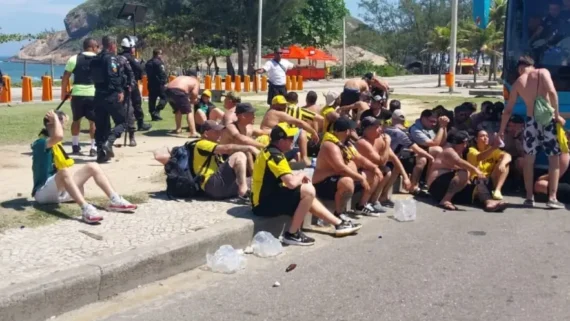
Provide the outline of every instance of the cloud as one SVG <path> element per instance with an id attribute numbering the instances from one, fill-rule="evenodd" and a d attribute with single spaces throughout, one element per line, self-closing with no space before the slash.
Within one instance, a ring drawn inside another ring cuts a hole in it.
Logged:
<path id="1" fill-rule="evenodd" d="M 0 0 L 0 16 L 10 16 L 16 14 L 23 14 L 25 18 L 25 13 L 38 13 L 56 15 L 64 17 L 67 13 L 77 5 L 72 3 L 59 3 L 53 0 Z"/>

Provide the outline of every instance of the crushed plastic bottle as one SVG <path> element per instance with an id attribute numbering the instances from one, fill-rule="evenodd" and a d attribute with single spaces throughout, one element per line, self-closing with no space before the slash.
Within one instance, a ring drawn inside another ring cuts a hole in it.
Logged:
<path id="1" fill-rule="evenodd" d="M 246 264 L 246 259 L 244 255 L 240 253 L 230 245 L 223 245 L 212 255 L 209 253 L 207 253 L 207 265 L 210 270 L 217 273 L 231 274 L 236 272 L 245 268 Z"/>
<path id="2" fill-rule="evenodd" d="M 405 200 L 397 201 L 395 205 L 395 211 L 394 218 L 398 221 L 403 222 L 414 221 L 416 218 L 416 201 L 412 199 L 408 199 L 410 200 Z"/>
<path id="3" fill-rule="evenodd" d="M 265 231 L 259 231 L 255 236 L 253 240 L 252 245 L 253 252 L 256 256 L 261 257 L 273 257 L 278 255 L 282 253 L 283 249 L 281 242 L 270 233 Z"/>

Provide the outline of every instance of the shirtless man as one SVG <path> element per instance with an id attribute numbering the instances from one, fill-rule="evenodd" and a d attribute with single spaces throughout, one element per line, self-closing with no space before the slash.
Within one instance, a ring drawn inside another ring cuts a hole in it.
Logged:
<path id="1" fill-rule="evenodd" d="M 224 116 L 222 122 L 222 124 L 226 126 L 226 125 L 234 122 L 237 121 L 237 117 L 235 113 L 235 109 L 237 105 L 237 104 L 241 103 L 241 97 L 237 92 L 231 91 L 224 95 L 224 107 L 226 111 L 225 110 Z"/>
<path id="2" fill-rule="evenodd" d="M 362 196 L 355 208 L 355 212 L 362 215 L 379 216 L 380 214 L 370 202 L 372 195 L 377 189 L 382 176 L 379 167 L 358 153 L 355 148 L 349 141 L 350 133 L 356 128 L 356 123 L 350 119 L 344 116 L 336 120 L 333 126 L 333 133 L 325 132 L 317 160 L 317 166 L 312 177 L 318 198 L 335 201 L 335 215 L 343 219 L 347 219 L 343 215 L 347 202 L 352 200 L 354 193 L 363 190 Z"/>
<path id="3" fill-rule="evenodd" d="M 287 102 L 284 96 L 278 95 L 272 99 L 272 104 L 270 108 L 266 113 L 260 125 L 260 129 L 267 135 L 271 132 L 272 128 L 278 124 L 278 123 L 285 122 L 289 124 L 302 129 L 294 140 L 298 142 L 302 161 L 303 160 L 307 166 L 311 166 L 311 161 L 308 156 L 307 149 L 308 142 L 307 133 L 309 133 L 313 142 L 318 142 L 319 138 L 318 134 L 314 128 L 306 122 L 291 116 L 286 112 L 287 108 Z"/>
<path id="4" fill-rule="evenodd" d="M 383 172 L 383 174 L 377 188 L 373 193 L 370 202 L 378 212 L 386 212 L 383 206 L 390 207 L 394 206 L 393 202 L 389 200 L 389 193 L 390 189 L 394 184 L 398 176 L 401 174 L 403 178 L 403 183 L 406 190 L 411 190 L 412 186 L 411 182 L 401 162 L 390 147 L 391 141 L 390 137 L 382 131 L 381 121 L 373 117 L 365 117 L 361 122 L 362 137 L 356 143 L 356 148 L 360 155 L 366 158 L 379 167 Z M 389 161 L 394 169 L 394 173 L 390 168 Z"/>
<path id="5" fill-rule="evenodd" d="M 561 209 L 565 206 L 557 200 L 558 179 L 560 175 L 560 161 L 559 156 L 561 152 L 556 135 L 556 123 L 560 118 L 557 93 L 548 70 L 535 68 L 533 59 L 527 56 L 523 56 L 519 59 L 517 67 L 520 75 L 511 88 L 508 103 L 503 113 L 499 134 L 503 141 L 507 124 L 512 114 L 514 105 L 520 95 L 526 106 L 526 117 L 524 133 L 524 178 L 526 193 L 524 205 L 530 207 L 534 207 L 534 198 L 533 191 L 535 158 L 541 146 L 549 158 L 549 199 L 546 206 L 553 209 Z M 545 100 L 554 110 L 553 119 L 546 125 L 538 123 L 534 116 L 534 108 L 537 100 Z"/>
<path id="6" fill-rule="evenodd" d="M 196 77 L 188 76 L 178 76 L 172 81 L 168 83 L 165 94 L 166 94 L 167 100 L 173 109 L 175 114 L 175 118 L 176 128 L 174 132 L 178 134 L 181 132 L 182 114 L 186 115 L 188 125 L 190 134 L 189 135 L 190 138 L 197 138 L 201 136 L 196 132 L 196 127 L 194 119 L 194 115 L 192 106 L 198 103 L 199 93 L 199 88 L 200 86 L 199 81 Z"/>
<path id="7" fill-rule="evenodd" d="M 460 157 L 468 146 L 469 136 L 466 131 L 452 131 L 447 138 L 447 143 L 444 147 L 442 152 L 436 156 L 431 171 L 428 176 L 429 193 L 439 204 L 439 206 L 445 210 L 452 211 L 458 210 L 454 203 L 469 205 L 473 205 L 476 197 L 483 204 L 486 211 L 495 212 L 504 210 L 506 206 L 505 202 L 493 200 L 485 181 L 485 174 L 465 160 Z M 477 176 L 477 182 L 473 183 L 469 183 L 469 171 Z"/>

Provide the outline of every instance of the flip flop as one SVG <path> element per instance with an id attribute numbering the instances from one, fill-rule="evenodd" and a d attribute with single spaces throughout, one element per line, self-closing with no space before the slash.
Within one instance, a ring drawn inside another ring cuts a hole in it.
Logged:
<path id="1" fill-rule="evenodd" d="M 443 204 L 438 204 L 437 206 L 442 209 L 448 211 L 458 211 L 458 208 L 450 202 L 447 202 Z"/>
<path id="2" fill-rule="evenodd" d="M 485 212 L 495 213 L 499 212 L 503 212 L 508 206 L 508 204 L 504 202 L 501 202 L 495 207 L 491 209 L 487 208 L 483 209 L 485 210 Z"/>

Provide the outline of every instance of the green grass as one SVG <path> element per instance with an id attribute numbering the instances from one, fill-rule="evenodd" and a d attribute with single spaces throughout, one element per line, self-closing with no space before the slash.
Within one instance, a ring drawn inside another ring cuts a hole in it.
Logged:
<path id="1" fill-rule="evenodd" d="M 1 211 L 0 220 L 0 232 L 12 228 L 30 228 L 54 223 L 60 220 L 64 220 L 79 219 L 81 212 L 79 206 L 73 203 L 54 205 L 38 205 L 27 200 L 21 198 L 15 200 L 3 202 L 1 207 L 8 208 Z M 124 196 L 125 199 L 135 204 L 141 204 L 147 202 L 149 197 L 147 193 L 136 193 L 138 194 Z M 108 200 L 104 198 L 87 199 L 91 204 L 101 208 L 107 204 Z"/>

